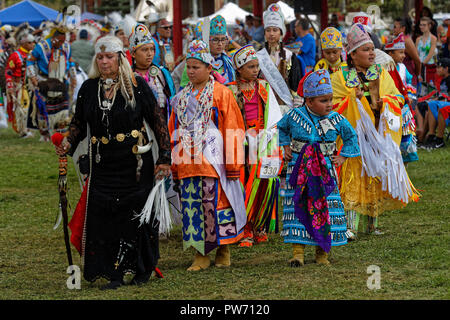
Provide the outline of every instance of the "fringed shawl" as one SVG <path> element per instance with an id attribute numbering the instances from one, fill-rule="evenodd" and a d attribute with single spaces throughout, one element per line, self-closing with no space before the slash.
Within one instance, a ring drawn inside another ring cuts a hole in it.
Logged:
<path id="1" fill-rule="evenodd" d="M 328 205 L 326 198 L 332 193 L 336 186 L 334 181 L 329 173 L 325 159 L 321 152 L 319 143 L 313 143 L 311 144 L 305 144 L 298 157 L 291 176 L 289 182 L 292 186 L 296 188 L 293 198 L 295 209 L 294 214 L 304 226 L 309 234 L 318 244 L 324 251 L 329 252 L 331 248 L 331 225 L 329 216 Z"/>

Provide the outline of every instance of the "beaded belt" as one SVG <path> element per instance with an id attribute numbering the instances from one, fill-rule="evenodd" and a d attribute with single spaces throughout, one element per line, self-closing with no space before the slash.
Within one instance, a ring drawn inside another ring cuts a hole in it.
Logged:
<path id="1" fill-rule="evenodd" d="M 334 142 L 317 142 L 320 146 L 321 152 L 322 152 L 324 156 L 330 156 L 334 155 L 335 151 L 337 150 L 336 143 Z M 293 139 L 291 142 L 291 150 L 297 153 L 301 152 L 302 149 L 304 145 L 309 143 L 311 142 L 306 142 L 298 140 Z"/>
<path id="2" fill-rule="evenodd" d="M 140 131 L 135 129 L 128 133 L 119 133 L 114 136 L 110 136 L 109 138 L 103 136 L 100 138 L 93 136 L 92 135 L 91 140 L 92 144 L 96 144 L 99 141 L 106 145 L 107 144 L 112 140 L 116 140 L 118 142 L 123 142 L 125 139 L 130 137 L 137 138 L 140 136 L 145 129 L 143 127 Z"/>

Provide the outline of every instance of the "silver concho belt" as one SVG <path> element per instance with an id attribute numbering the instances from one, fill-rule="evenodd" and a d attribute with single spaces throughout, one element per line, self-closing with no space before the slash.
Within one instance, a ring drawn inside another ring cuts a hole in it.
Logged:
<path id="1" fill-rule="evenodd" d="M 336 144 L 335 142 L 317 142 L 320 146 L 321 152 L 322 152 L 324 156 L 328 156 L 329 157 L 333 155 L 337 149 Z M 300 153 L 304 145 L 309 143 L 311 142 L 305 142 L 293 139 L 291 142 L 291 148 L 293 152 Z"/>

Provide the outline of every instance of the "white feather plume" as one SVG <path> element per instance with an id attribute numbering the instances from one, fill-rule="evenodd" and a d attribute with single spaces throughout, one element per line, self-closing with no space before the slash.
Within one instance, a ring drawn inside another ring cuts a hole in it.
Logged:
<path id="1" fill-rule="evenodd" d="M 136 26 L 137 22 L 134 17 L 130 16 L 132 15 L 127 14 L 123 19 L 121 23 L 122 26 L 125 33 L 127 37 L 130 37 L 131 33 L 132 33 L 135 26 Z"/>
<path id="2" fill-rule="evenodd" d="M 395 70 L 396 66 L 395 62 L 390 55 L 379 49 L 375 49 L 375 53 L 376 55 L 375 60 L 375 64 L 379 64 L 385 69 L 388 71 L 390 71 Z"/>
<path id="3" fill-rule="evenodd" d="M 203 21 L 202 32 L 202 36 L 203 40 L 208 46 L 209 47 L 210 29 L 210 21 L 209 17 L 205 17 Z"/>
<path id="4" fill-rule="evenodd" d="M 113 12 L 107 15 L 107 17 L 108 23 L 109 21 L 112 26 L 118 25 L 122 19 L 123 19 L 121 14 L 117 12 Z"/>
<path id="5" fill-rule="evenodd" d="M 151 191 L 148 197 L 145 205 L 140 213 L 135 215 L 135 219 L 139 219 L 140 225 L 146 224 L 150 223 L 152 212 L 155 212 L 155 216 L 153 220 L 154 225 L 159 224 L 159 234 L 168 234 L 172 228 L 172 219 L 168 201 L 167 201 L 165 189 L 165 179 L 160 179 L 156 184 Z"/>

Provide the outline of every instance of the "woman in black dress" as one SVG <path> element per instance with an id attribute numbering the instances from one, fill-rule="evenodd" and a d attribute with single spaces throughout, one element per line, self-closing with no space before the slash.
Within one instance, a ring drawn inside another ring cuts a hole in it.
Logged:
<path id="1" fill-rule="evenodd" d="M 69 128 L 69 135 L 56 150 L 58 154 L 73 154 L 79 142 L 89 135 L 89 159 L 90 167 L 86 213 L 83 232 L 82 251 L 84 278 L 90 282 L 102 277 L 111 281 L 103 289 L 114 289 L 123 284 L 123 275 L 128 272 L 136 274 L 131 283 L 138 284 L 147 282 L 159 259 L 158 234 L 158 225 L 151 219 L 150 223 L 139 226 L 139 219 L 133 219 L 142 209 L 154 184 L 154 177 L 161 178 L 170 174 L 170 139 L 164 115 L 158 107 L 155 97 L 145 81 L 139 77 L 135 78 L 123 51 L 123 44 L 117 37 L 107 36 L 99 40 L 95 47 L 96 55 L 93 60 L 89 78 L 83 84 L 78 95 L 76 111 Z M 154 133 L 159 149 L 159 157 L 154 165 L 152 153 L 135 154 L 132 150 L 136 144 L 146 144 L 148 140 L 145 130 L 144 121 Z"/>

